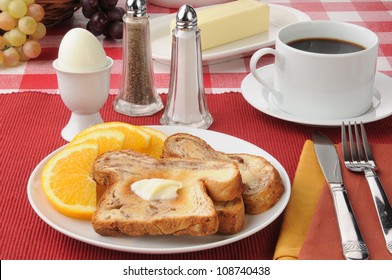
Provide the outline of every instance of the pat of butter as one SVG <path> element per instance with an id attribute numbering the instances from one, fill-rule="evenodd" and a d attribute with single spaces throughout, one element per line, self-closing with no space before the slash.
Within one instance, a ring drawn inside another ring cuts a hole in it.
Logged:
<path id="1" fill-rule="evenodd" d="M 150 179 L 145 179 L 134 182 L 131 186 L 131 190 L 137 195 L 145 200 L 156 200 L 173 199 L 177 197 L 177 190 L 182 187 L 182 183 L 178 181 L 156 178 Z"/>
<path id="2" fill-rule="evenodd" d="M 265 32 L 269 30 L 269 5 L 256 0 L 240 0 L 231 2 L 217 5 L 207 8 L 197 10 L 197 16 L 199 29 L 201 30 L 201 40 L 202 50 L 213 48 L 225 44 L 261 33 Z M 176 24 L 175 18 L 171 23 L 170 29 L 173 30 Z"/>

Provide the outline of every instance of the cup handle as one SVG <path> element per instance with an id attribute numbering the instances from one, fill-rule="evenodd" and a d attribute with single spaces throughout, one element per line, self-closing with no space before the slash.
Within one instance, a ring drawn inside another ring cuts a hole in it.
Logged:
<path id="1" fill-rule="evenodd" d="M 251 72 L 258 82 L 259 82 L 266 88 L 271 92 L 276 95 L 282 95 L 264 80 L 257 72 L 257 67 L 256 69 L 257 63 L 263 55 L 271 54 L 276 57 L 278 56 L 278 52 L 274 49 L 270 48 L 264 48 L 255 52 L 252 56 L 250 62 L 250 68 Z"/>

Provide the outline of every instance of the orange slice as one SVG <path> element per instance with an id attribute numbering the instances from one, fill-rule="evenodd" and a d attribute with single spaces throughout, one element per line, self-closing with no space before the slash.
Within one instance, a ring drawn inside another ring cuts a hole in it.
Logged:
<path id="1" fill-rule="evenodd" d="M 112 131 L 116 130 L 120 131 L 125 134 L 125 138 L 124 143 L 122 149 L 132 149 L 140 152 L 150 146 L 151 142 L 151 135 L 137 126 L 132 125 L 127 123 L 119 122 L 109 122 L 105 123 L 99 124 L 88 128 L 82 131 L 72 140 L 75 141 L 79 138 L 84 136 L 94 131 L 101 130 L 108 130 Z"/>
<path id="2" fill-rule="evenodd" d="M 45 165 L 41 177 L 41 186 L 45 195 L 56 210 L 63 214 L 74 218 L 85 219 L 90 219 L 96 208 L 96 184 L 92 177 L 92 166 L 98 154 L 98 145 L 90 143 L 83 143 L 79 145 L 68 146 L 52 157 Z"/>
<path id="3" fill-rule="evenodd" d="M 147 154 L 154 158 L 160 158 L 160 157 L 162 153 L 164 141 L 166 140 L 167 136 L 162 132 L 156 129 L 149 127 L 141 127 L 141 129 L 142 129 L 151 135 L 151 145 L 143 150 L 143 153 Z"/>
<path id="4" fill-rule="evenodd" d="M 101 130 L 96 130 L 89 132 L 91 133 L 86 133 L 76 138 L 76 137 L 70 142 L 70 146 L 75 145 L 82 143 L 94 143 L 98 144 L 98 156 L 105 152 L 110 151 L 119 150 L 123 148 L 125 138 L 125 134 L 118 130 L 113 130 L 99 129 Z"/>

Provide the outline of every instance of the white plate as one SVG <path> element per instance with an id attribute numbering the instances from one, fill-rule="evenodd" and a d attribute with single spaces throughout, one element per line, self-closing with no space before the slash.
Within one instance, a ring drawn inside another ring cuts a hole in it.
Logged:
<path id="1" fill-rule="evenodd" d="M 275 103 L 269 91 L 257 81 L 250 72 L 244 79 L 241 86 L 242 95 L 249 104 L 258 110 L 268 115 L 284 120 L 297 123 L 318 126 L 340 126 L 343 121 L 360 122 L 368 123 L 379 120 L 392 115 L 392 96 L 390 92 L 392 88 L 392 78 L 382 73 L 376 73 L 375 84 L 375 93 L 372 107 L 367 112 L 360 116 L 349 119 L 334 119 L 328 120 L 322 119 L 308 118 L 291 114 L 280 109 Z M 274 78 L 274 63 L 260 68 L 258 71 L 269 83 L 273 84 Z"/>
<path id="2" fill-rule="evenodd" d="M 200 137 L 205 140 L 214 148 L 225 152 L 236 153 L 246 153 L 262 156 L 271 162 L 279 172 L 282 178 L 285 189 L 284 194 L 275 206 L 265 213 L 257 215 L 246 215 L 244 228 L 240 233 L 232 235 L 226 235 L 216 234 L 212 236 L 203 237 L 181 236 L 155 236 L 133 237 L 124 236 L 116 237 L 106 237 L 98 235 L 91 226 L 91 222 L 69 218 L 61 214 L 54 209 L 48 201 L 43 192 L 40 185 L 40 177 L 44 166 L 49 159 L 62 148 L 56 150 L 39 163 L 32 173 L 29 179 L 27 189 L 28 196 L 31 206 L 41 219 L 53 228 L 66 235 L 75 239 L 94 245 L 101 247 L 120 251 L 155 254 L 189 252 L 203 250 L 229 244 L 247 237 L 259 231 L 267 226 L 277 218 L 285 208 L 289 200 L 291 189 L 289 178 L 285 170 L 277 160 L 265 151 L 250 143 L 235 137 L 213 131 L 190 128 L 185 128 L 165 126 L 151 126 L 169 135 L 178 132 L 190 133 Z"/>
<path id="3" fill-rule="evenodd" d="M 277 32 L 282 27 L 292 23 L 304 21 L 309 21 L 310 17 L 306 14 L 298 10 L 288 7 L 270 4 L 270 28 L 268 32 L 260 34 L 210 49 L 203 51 L 202 59 L 204 63 L 208 62 L 212 64 L 248 56 L 258 49 L 264 47 L 274 45 Z M 156 18 L 151 20 L 150 24 L 151 30 L 151 35 L 152 57 L 157 61 L 164 64 L 170 64 L 171 58 L 171 39 L 170 22 L 175 18 L 176 14 L 171 14 Z"/>

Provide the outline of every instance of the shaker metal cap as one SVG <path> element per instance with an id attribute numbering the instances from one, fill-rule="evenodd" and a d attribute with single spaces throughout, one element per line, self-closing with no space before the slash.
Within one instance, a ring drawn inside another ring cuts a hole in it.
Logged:
<path id="1" fill-rule="evenodd" d="M 127 13 L 131 14 L 135 17 L 140 17 L 146 15 L 146 9 L 147 11 L 146 4 L 146 0 L 126 0 L 126 7 Z"/>
<path id="2" fill-rule="evenodd" d="M 197 26 L 197 16 L 196 12 L 192 6 L 188 4 L 183 4 L 180 8 L 177 13 L 176 20 L 176 26 L 180 29 L 189 29 L 193 28 Z"/>

